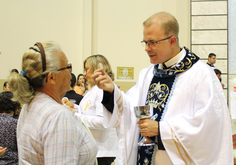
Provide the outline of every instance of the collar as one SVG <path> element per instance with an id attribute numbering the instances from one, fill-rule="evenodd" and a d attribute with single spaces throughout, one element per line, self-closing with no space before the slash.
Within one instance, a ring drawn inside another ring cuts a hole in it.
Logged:
<path id="1" fill-rule="evenodd" d="M 209 63 L 208 61 L 207 64 L 212 67 L 214 67 L 214 65 Z"/>
<path id="2" fill-rule="evenodd" d="M 185 56 L 184 57 L 181 61 L 177 63 L 172 65 L 170 68 L 162 69 L 163 68 L 159 66 L 162 64 L 158 64 L 154 66 L 153 74 L 158 77 L 163 77 L 161 78 L 168 77 L 172 77 L 177 75 L 187 70 L 193 66 L 199 59 L 200 58 L 186 48 L 184 47 L 183 46 L 184 51 L 180 50 L 182 51 L 175 56 L 179 56 L 184 52 L 185 52 Z"/>
<path id="3" fill-rule="evenodd" d="M 178 63 L 184 58 L 186 54 L 186 51 L 183 47 L 182 50 L 175 56 L 166 62 L 164 63 L 166 66 L 168 68 Z M 161 64 L 160 65 L 159 69 L 162 69 L 163 68 L 163 64 Z"/>

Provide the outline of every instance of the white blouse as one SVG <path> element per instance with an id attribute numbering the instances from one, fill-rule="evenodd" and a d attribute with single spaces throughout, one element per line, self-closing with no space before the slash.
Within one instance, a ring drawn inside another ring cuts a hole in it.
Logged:
<path id="1" fill-rule="evenodd" d="M 97 157 L 116 157 L 117 147 L 117 138 L 116 129 L 114 128 L 105 128 L 104 125 L 103 110 L 107 111 L 104 107 L 102 103 L 101 104 L 103 97 L 103 90 L 99 89 L 97 86 L 93 86 L 85 95 L 78 106 L 74 105 L 77 110 L 78 111 L 74 114 L 84 121 L 87 125 L 96 141 L 98 146 L 98 150 Z"/>

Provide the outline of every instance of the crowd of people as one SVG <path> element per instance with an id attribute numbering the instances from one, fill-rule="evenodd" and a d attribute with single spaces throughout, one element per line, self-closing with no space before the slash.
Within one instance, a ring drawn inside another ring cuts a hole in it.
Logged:
<path id="1" fill-rule="evenodd" d="M 2 148 L 4 153 L 0 158 L 0 164 L 10 164 L 15 165 L 13 164 L 18 164 L 18 159 L 17 142 L 16 135 L 17 123 L 17 119 L 13 118 L 13 116 L 16 110 L 20 108 L 20 103 L 17 101 L 12 101 L 13 93 L 8 91 L 0 93 L 0 133 L 0 146 L 4 146 L 5 149 Z"/>
<path id="2" fill-rule="evenodd" d="M 185 47 L 179 47 L 179 25 L 175 17 L 165 12 L 159 12 L 149 17 L 143 24 L 143 44 L 150 60 L 151 65 L 141 71 L 135 86 L 125 93 L 121 91 L 114 82 L 114 74 L 110 64 L 106 57 L 98 54 L 90 56 L 83 61 L 84 73 L 76 77 L 72 72 L 72 64 L 68 62 L 67 56 L 56 42 L 36 43 L 27 50 L 22 57 L 21 72 L 19 73 L 17 69 L 13 69 L 8 79 L 3 85 L 3 91 L 0 95 L 0 164 L 62 164 L 109 165 L 113 164 L 120 165 L 149 165 L 153 164 L 158 165 L 184 164 L 189 165 L 197 164 L 206 165 L 233 164 L 232 139 L 229 114 L 221 83 L 221 71 L 214 66 L 216 54 L 210 53 L 208 63 L 203 63 L 198 56 Z M 152 105 L 152 117 L 138 120 L 134 113 L 134 106 Z M 137 144 L 144 136 L 150 143 Z"/>
<path id="3" fill-rule="evenodd" d="M 6 80 L 3 85 L 3 91 L 0 95 L 0 133 L 0 160 L 0 164 L 10 164 L 15 165 L 13 164 L 18 164 L 18 153 L 17 146 L 16 131 L 18 118 L 21 110 L 21 104 L 17 101 L 12 101 L 13 94 L 9 88 L 9 84 Z M 12 69 L 10 73 L 11 74 L 19 74 L 18 70 L 16 69 Z"/>

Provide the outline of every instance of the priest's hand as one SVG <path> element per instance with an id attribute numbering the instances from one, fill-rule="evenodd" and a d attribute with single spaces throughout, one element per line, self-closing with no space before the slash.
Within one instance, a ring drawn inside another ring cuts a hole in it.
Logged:
<path id="1" fill-rule="evenodd" d="M 92 76 L 92 77 L 96 84 L 99 88 L 110 93 L 112 93 L 114 89 L 114 85 L 112 79 L 107 74 L 104 70 L 105 69 L 99 68 L 101 69 L 97 69 Z"/>
<path id="2" fill-rule="evenodd" d="M 140 131 L 142 136 L 146 136 L 150 137 L 155 136 L 159 134 L 158 129 L 158 122 L 154 120 L 148 119 L 141 119 L 137 122 L 139 129 L 140 127 Z"/>

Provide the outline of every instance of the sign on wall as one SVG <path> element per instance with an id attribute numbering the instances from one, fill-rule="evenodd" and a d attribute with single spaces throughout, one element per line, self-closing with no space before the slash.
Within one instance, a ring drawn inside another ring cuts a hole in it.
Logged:
<path id="1" fill-rule="evenodd" d="M 134 79 L 134 68 L 132 67 L 117 67 L 117 79 L 127 79 L 131 80 Z"/>

